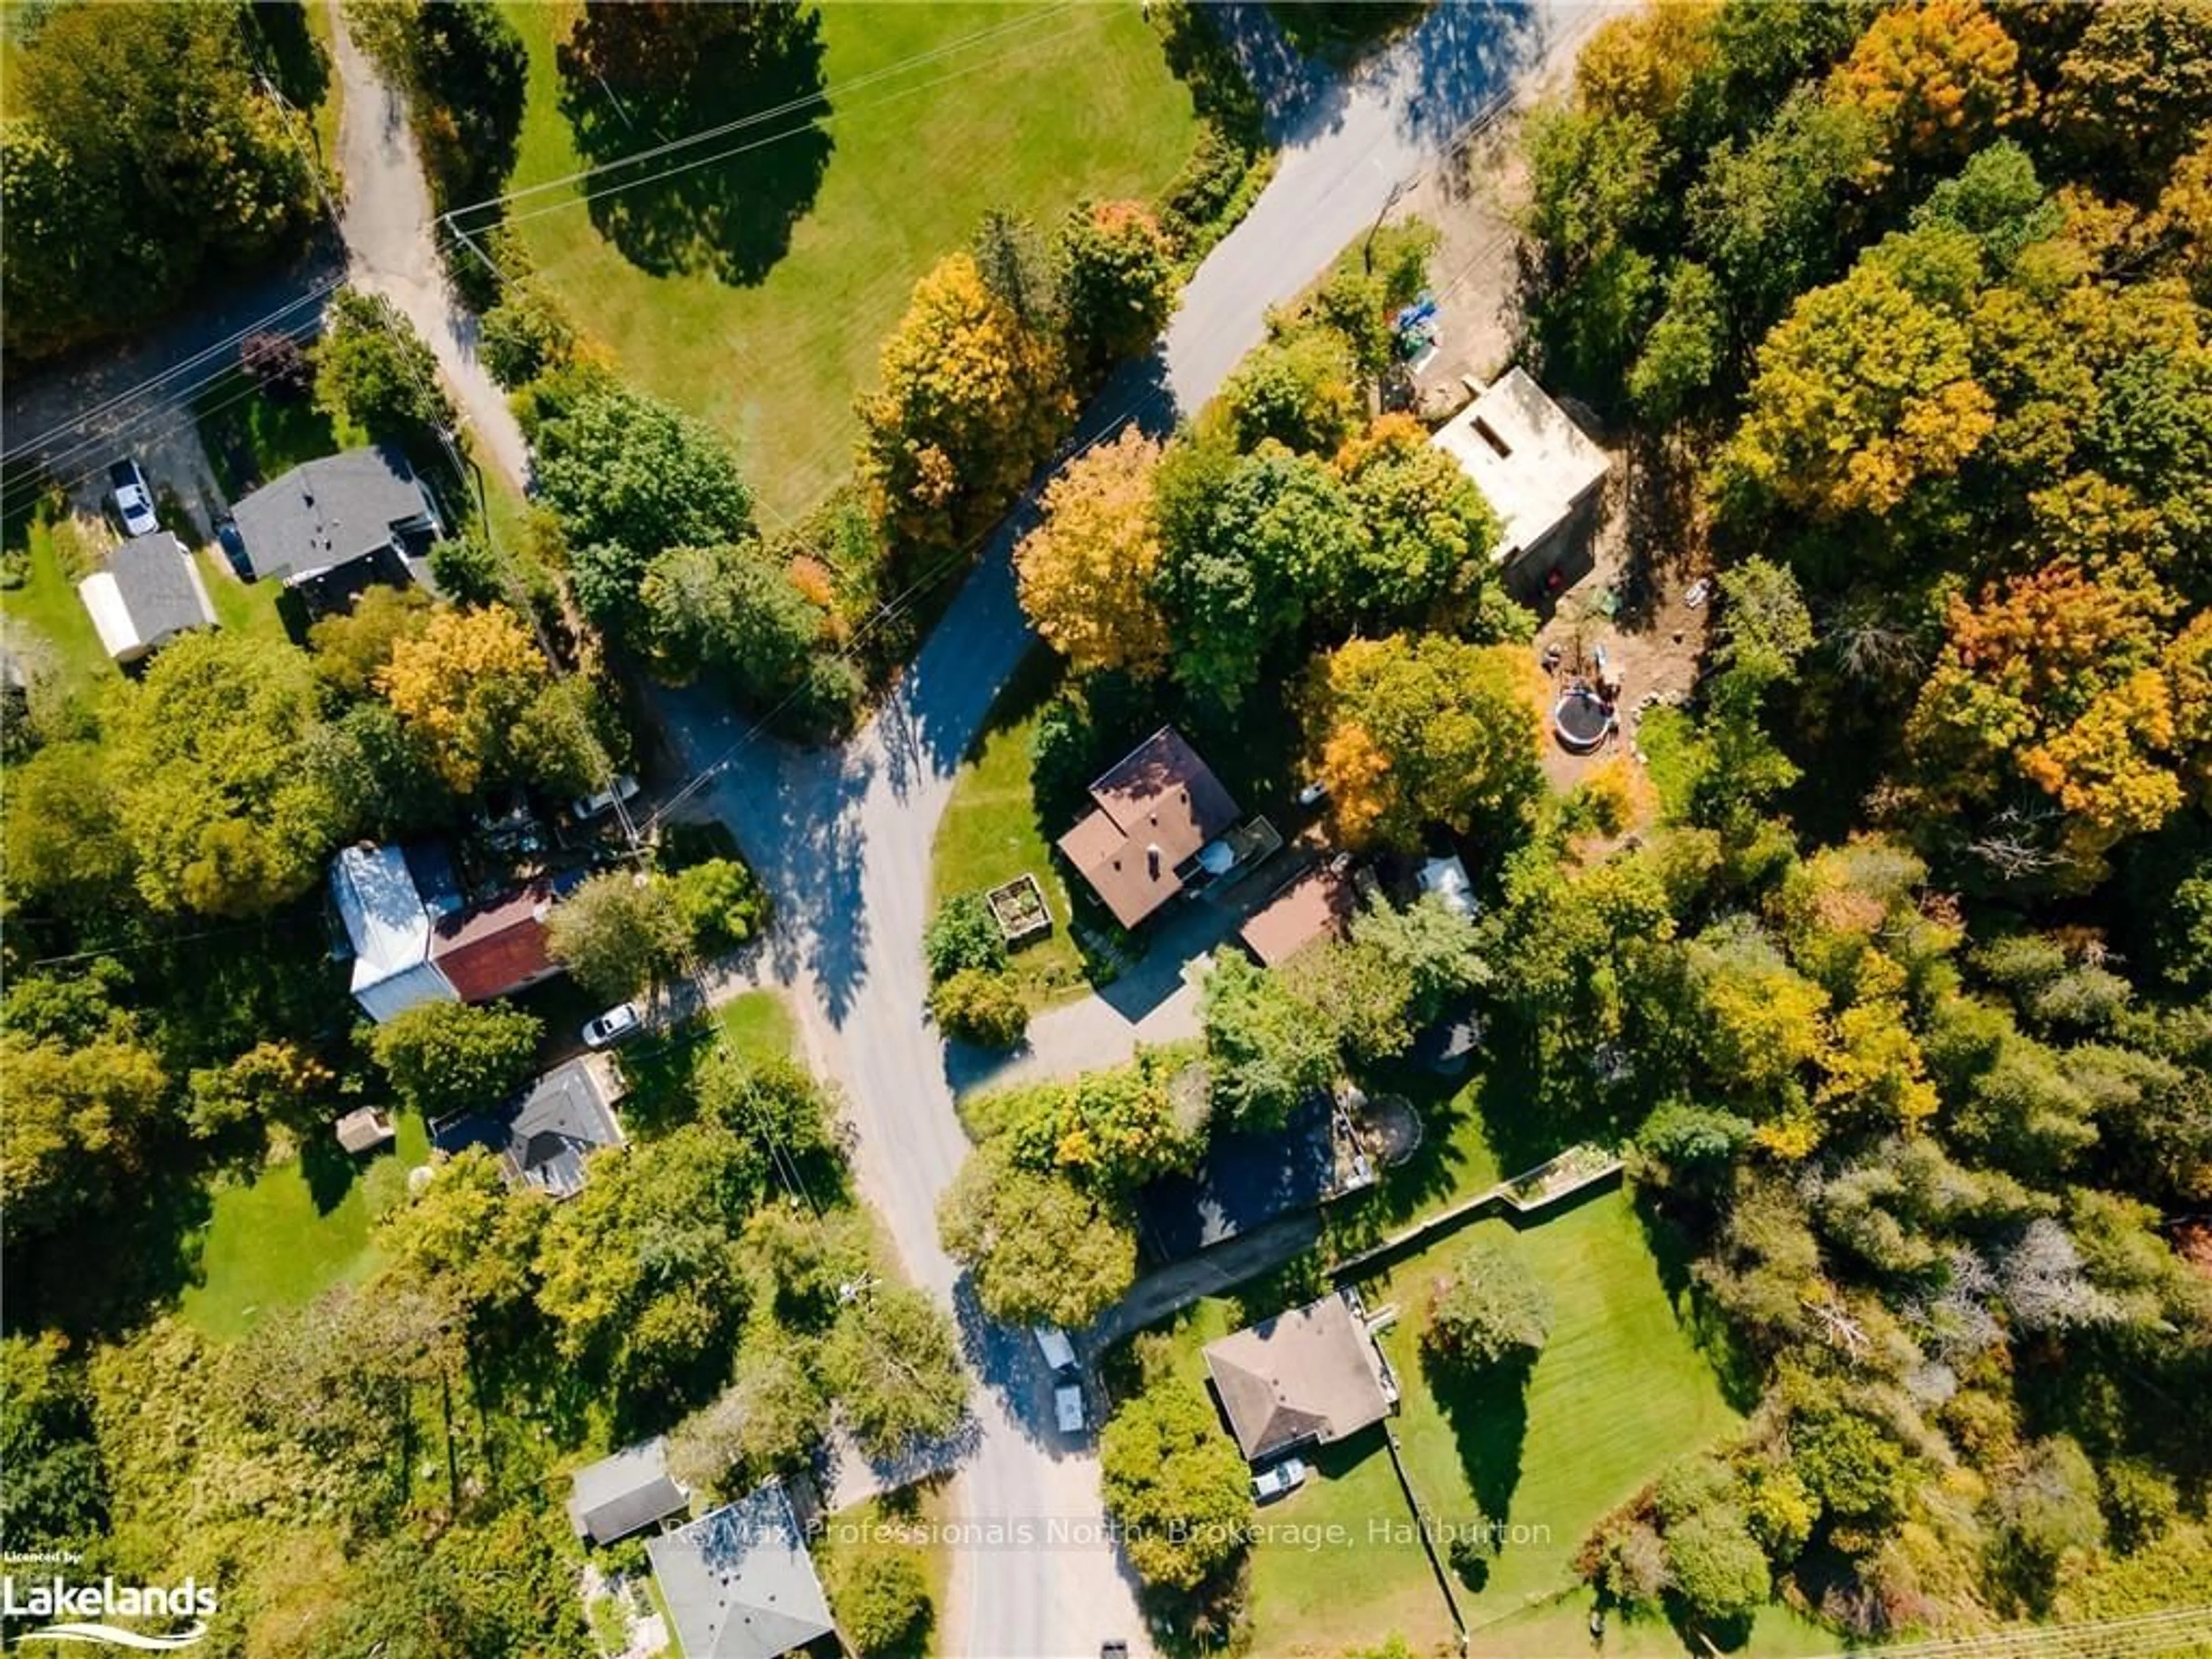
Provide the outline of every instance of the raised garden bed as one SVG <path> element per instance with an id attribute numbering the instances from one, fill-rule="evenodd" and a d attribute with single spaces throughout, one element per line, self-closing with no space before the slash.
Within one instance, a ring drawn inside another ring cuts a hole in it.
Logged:
<path id="1" fill-rule="evenodd" d="M 1547 1162 L 1504 1183 L 1502 1192 L 1506 1202 L 1523 1212 L 1540 1208 L 1582 1188 L 1610 1177 L 1621 1168 L 1621 1159 L 1603 1148 L 1585 1143 L 1570 1147 Z"/>
<path id="2" fill-rule="evenodd" d="M 1040 884 L 1034 875 L 1026 872 L 1012 880 L 989 890 L 987 897 L 993 915 L 1007 943 L 1014 946 L 1050 933 L 1053 921 Z"/>

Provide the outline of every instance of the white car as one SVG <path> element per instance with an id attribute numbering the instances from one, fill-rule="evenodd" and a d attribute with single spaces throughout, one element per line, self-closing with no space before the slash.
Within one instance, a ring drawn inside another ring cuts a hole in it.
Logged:
<path id="1" fill-rule="evenodd" d="M 626 1039 L 643 1028 L 642 1014 L 635 1004 L 626 1002 L 608 1010 L 586 1023 L 581 1031 L 581 1039 L 589 1048 L 599 1049 L 611 1046 Z"/>
<path id="2" fill-rule="evenodd" d="M 580 822 L 590 822 L 613 810 L 618 799 L 625 804 L 640 793 L 640 785 L 634 776 L 618 774 L 609 787 L 575 800 L 571 805 L 572 814 Z"/>
<path id="3" fill-rule="evenodd" d="M 160 528 L 149 487 L 136 459 L 125 459 L 111 464 L 110 477 L 113 497 L 127 532 L 133 538 L 150 533 Z"/>
<path id="4" fill-rule="evenodd" d="M 1289 1457 L 1252 1476 L 1251 1492 L 1255 1501 L 1263 1503 L 1282 1497 L 1303 1484 L 1308 1474 L 1307 1466 L 1299 1458 Z"/>
<path id="5" fill-rule="evenodd" d="M 1056 1425 L 1060 1434 L 1072 1436 L 1081 1433 L 1085 1430 L 1086 1419 L 1084 1394 L 1079 1382 L 1070 1380 L 1058 1382 L 1054 1389 L 1054 1410 Z"/>

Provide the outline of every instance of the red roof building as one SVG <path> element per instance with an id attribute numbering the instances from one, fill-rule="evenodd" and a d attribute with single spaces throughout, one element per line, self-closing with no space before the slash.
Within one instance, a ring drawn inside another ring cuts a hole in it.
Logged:
<path id="1" fill-rule="evenodd" d="M 1059 840 L 1058 848 L 1126 928 L 1136 927 L 1182 889 L 1186 878 L 1182 866 L 1235 823 L 1239 808 L 1212 770 L 1173 727 L 1164 727 L 1090 786 L 1096 809 Z"/>
<path id="2" fill-rule="evenodd" d="M 556 896 L 552 883 L 540 881 L 495 902 L 441 918 L 433 926 L 428 959 L 463 1002 L 477 1003 L 519 991 L 561 972 L 561 964 L 551 956 L 546 921 Z"/>

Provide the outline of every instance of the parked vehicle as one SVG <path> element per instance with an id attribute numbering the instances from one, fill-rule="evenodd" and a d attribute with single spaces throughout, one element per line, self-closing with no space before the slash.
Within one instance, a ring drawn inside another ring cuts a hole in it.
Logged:
<path id="1" fill-rule="evenodd" d="M 1265 1503 L 1285 1495 L 1304 1483 L 1308 1474 L 1307 1466 L 1297 1457 L 1288 1457 L 1254 1475 L 1251 1480 L 1251 1492 L 1255 1502 Z"/>
<path id="2" fill-rule="evenodd" d="M 1054 1381 L 1054 1399 L 1055 1420 L 1060 1433 L 1070 1435 L 1081 1433 L 1087 1423 L 1079 1365 L 1071 1340 L 1057 1328 L 1041 1326 L 1033 1328 L 1033 1336 Z"/>
<path id="3" fill-rule="evenodd" d="M 112 463 L 109 472 L 113 499 L 128 535 L 134 537 L 148 534 L 160 528 L 151 490 L 137 461 L 128 458 Z"/>
<path id="4" fill-rule="evenodd" d="M 643 1026 L 642 1014 L 635 1003 L 625 1002 L 606 1011 L 586 1023 L 581 1031 L 582 1041 L 589 1048 L 600 1049 L 612 1046 L 637 1033 Z"/>
<path id="5" fill-rule="evenodd" d="M 612 811 L 618 800 L 627 803 L 639 794 L 640 786 L 636 779 L 628 775 L 617 775 L 609 787 L 577 799 L 571 804 L 572 815 L 580 822 L 588 823 Z"/>

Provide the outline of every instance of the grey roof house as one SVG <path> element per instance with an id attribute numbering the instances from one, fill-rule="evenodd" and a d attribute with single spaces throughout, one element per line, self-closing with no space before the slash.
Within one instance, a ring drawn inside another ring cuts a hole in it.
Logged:
<path id="1" fill-rule="evenodd" d="M 780 1482 L 771 1482 L 739 1500 L 649 1541 L 647 1549 L 681 1650 L 688 1659 L 773 1659 L 834 1634 L 834 1622 L 787 1495 Z"/>
<path id="2" fill-rule="evenodd" d="M 348 574 L 346 585 L 359 590 L 353 575 L 380 571 L 387 580 L 405 580 L 413 574 L 410 560 L 419 558 L 442 530 L 428 489 L 397 447 L 383 444 L 305 462 L 234 504 L 235 539 L 251 579 L 274 578 L 293 586 L 337 574 L 358 562 L 368 562 L 368 569 Z"/>
<path id="3" fill-rule="evenodd" d="M 185 548 L 169 531 L 161 528 L 130 539 L 110 554 L 106 568 L 79 582 L 78 592 L 110 657 L 119 664 L 136 661 L 188 629 L 215 625 L 216 618 L 199 571 Z"/>
<path id="4" fill-rule="evenodd" d="M 1280 1314 L 1206 1346 L 1203 1352 L 1212 1381 L 1229 1424 L 1248 1462 L 1256 1463 L 1305 1443 L 1328 1445 L 1388 1416 L 1397 1397 L 1397 1385 L 1370 1334 L 1356 1294 L 1347 1290 Z"/>
<path id="5" fill-rule="evenodd" d="M 589 1543 L 605 1547 L 687 1509 L 690 1496 L 667 1473 L 665 1437 L 659 1437 L 623 1449 L 576 1472 L 568 1509 L 577 1537 Z"/>
<path id="6" fill-rule="evenodd" d="M 592 1053 L 568 1061 L 540 1076 L 526 1093 L 501 1109 L 456 1114 L 436 1121 L 429 1127 L 432 1145 L 450 1154 L 471 1146 L 483 1146 L 498 1153 L 510 1182 L 533 1187 L 562 1200 L 574 1195 L 586 1185 L 586 1162 L 595 1152 L 623 1145 L 626 1139 L 612 1109 L 625 1091 L 609 1056 Z"/>

